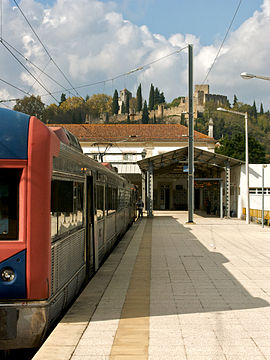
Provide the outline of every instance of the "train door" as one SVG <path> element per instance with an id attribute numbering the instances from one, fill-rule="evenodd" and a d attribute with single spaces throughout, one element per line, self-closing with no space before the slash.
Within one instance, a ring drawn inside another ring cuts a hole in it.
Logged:
<path id="1" fill-rule="evenodd" d="M 93 181 L 93 177 L 91 176 L 87 176 L 87 194 L 86 198 L 87 202 L 86 207 L 86 239 L 87 239 L 86 243 L 87 265 L 87 273 L 89 278 L 94 272 L 95 270 L 94 264 L 95 262 L 95 255 L 94 257 L 95 252 L 94 229 L 94 200 Z"/>

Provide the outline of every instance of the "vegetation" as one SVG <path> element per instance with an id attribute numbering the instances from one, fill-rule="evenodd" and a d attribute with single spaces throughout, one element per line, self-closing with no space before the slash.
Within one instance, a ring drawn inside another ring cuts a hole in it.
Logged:
<path id="1" fill-rule="evenodd" d="M 34 95 L 17 100 L 13 109 L 31 115 L 35 115 L 41 120 L 46 123 L 85 123 L 86 118 L 90 123 L 100 121 L 101 116 L 107 122 L 110 120 L 109 116 L 119 112 L 118 98 L 118 91 L 115 89 L 113 97 L 103 94 L 95 94 L 90 97 L 87 95 L 85 99 L 78 97 L 67 97 L 62 93 L 59 104 L 52 104 L 46 107 L 40 97 Z M 208 127 L 209 119 L 212 118 L 214 123 L 214 137 L 220 144 L 216 151 L 219 153 L 244 160 L 245 156 L 244 135 L 245 128 L 243 116 L 217 111 L 217 103 L 210 101 L 205 104 L 204 113 L 199 113 L 194 125 L 195 130 L 208 135 Z M 232 110 L 248 113 L 249 147 L 249 162 L 259 163 L 270 160 L 270 111 L 265 112 L 262 103 L 257 110 L 255 100 L 252 105 L 245 104 L 239 101 L 236 95 L 234 95 L 232 106 L 228 103 L 222 106 Z M 130 123 L 134 121 L 130 114 L 134 114 L 134 111 L 143 111 L 142 114 L 141 122 L 145 124 L 149 123 L 149 111 L 156 108 L 159 103 L 163 103 L 166 108 L 178 106 L 182 97 L 177 97 L 170 103 L 165 103 L 165 98 L 163 93 L 158 88 L 151 84 L 149 95 L 149 103 L 143 100 L 141 83 L 137 89 L 136 98 L 130 98 L 124 105 L 122 110 L 127 116 L 123 123 Z M 156 114 L 151 120 L 151 123 L 162 123 L 163 119 L 156 118 Z M 187 124 L 183 115 L 178 121 L 183 125 Z"/>
<path id="2" fill-rule="evenodd" d="M 146 101 L 144 103 L 142 115 L 142 123 L 144 124 L 148 124 L 149 122 L 149 116 L 148 109 Z"/>
<path id="3" fill-rule="evenodd" d="M 112 101 L 112 114 L 118 114 L 119 109 L 118 98 L 118 91 L 115 89 Z"/>
<path id="4" fill-rule="evenodd" d="M 218 140 L 221 146 L 215 150 L 219 153 L 243 160 L 245 159 L 245 134 L 244 117 L 230 113 L 221 112 L 216 110 L 217 106 L 214 102 L 208 102 L 205 107 L 204 113 L 200 114 L 195 125 L 196 130 L 207 134 L 209 118 L 212 118 L 214 122 L 214 138 Z M 250 163 L 260 163 L 270 159 L 270 115 L 269 111 L 264 114 L 262 104 L 258 114 L 257 111 L 255 100 L 252 106 L 239 102 L 235 94 L 232 108 L 228 104 L 226 107 L 230 110 L 248 113 L 249 150 L 249 159 Z"/>
<path id="5" fill-rule="evenodd" d="M 154 109 L 155 102 L 154 101 L 154 95 L 155 93 L 153 84 L 152 83 L 150 87 L 149 98 L 148 107 L 150 111 Z"/>
<path id="6" fill-rule="evenodd" d="M 43 113 L 45 109 L 45 104 L 41 101 L 41 97 L 40 96 L 34 97 L 36 96 L 32 95 L 29 97 L 26 96 L 22 99 L 20 99 L 16 100 L 16 103 L 13 109 L 17 111 L 22 112 L 29 115 L 33 115 L 37 117 L 38 117 L 41 121 L 43 117 Z"/>
<path id="7" fill-rule="evenodd" d="M 142 94 L 141 83 L 138 87 L 136 95 L 136 111 L 139 112 L 142 110 Z"/>
<path id="8" fill-rule="evenodd" d="M 245 162 L 245 135 L 237 132 L 230 137 L 226 136 L 220 140 L 220 146 L 216 150 L 217 153 L 225 155 L 230 157 L 239 159 Z M 249 163 L 266 163 L 265 153 L 265 149 L 260 142 L 256 140 L 253 136 L 248 136 L 249 151 Z"/>

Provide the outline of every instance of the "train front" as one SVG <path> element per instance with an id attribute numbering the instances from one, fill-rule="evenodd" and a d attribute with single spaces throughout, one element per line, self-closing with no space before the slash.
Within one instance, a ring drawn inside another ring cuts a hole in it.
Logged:
<path id="1" fill-rule="evenodd" d="M 51 268 L 50 247 L 50 190 L 52 167 L 52 159 L 59 151 L 59 141 L 53 133 L 42 123 L 34 117 L 6 109 L 0 109 L 0 350 L 4 350 L 20 348 L 30 348 L 38 346 L 46 330 L 47 318 L 47 300 L 50 296 L 50 276 Z"/>

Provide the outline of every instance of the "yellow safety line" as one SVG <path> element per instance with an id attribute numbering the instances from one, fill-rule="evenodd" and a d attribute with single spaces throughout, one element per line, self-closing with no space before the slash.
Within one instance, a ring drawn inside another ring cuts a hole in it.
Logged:
<path id="1" fill-rule="evenodd" d="M 121 316 L 116 334 L 112 347 L 110 356 L 110 360 L 148 360 L 149 332 L 150 298 L 151 257 L 152 233 L 152 219 L 147 219 L 142 239 L 132 274 L 125 302 L 122 311 Z"/>

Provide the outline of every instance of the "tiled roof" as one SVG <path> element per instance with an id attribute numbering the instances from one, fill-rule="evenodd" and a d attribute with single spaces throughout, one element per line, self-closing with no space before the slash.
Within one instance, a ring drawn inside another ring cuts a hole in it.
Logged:
<path id="1" fill-rule="evenodd" d="M 176 142 L 187 142 L 188 131 L 188 127 L 178 124 L 48 124 L 48 126 L 56 126 L 64 127 L 76 136 L 80 142 L 93 142 L 110 141 L 114 142 L 119 141 L 138 142 L 147 141 Z M 213 138 L 196 131 L 194 133 L 194 140 L 199 141 L 216 142 Z"/>

